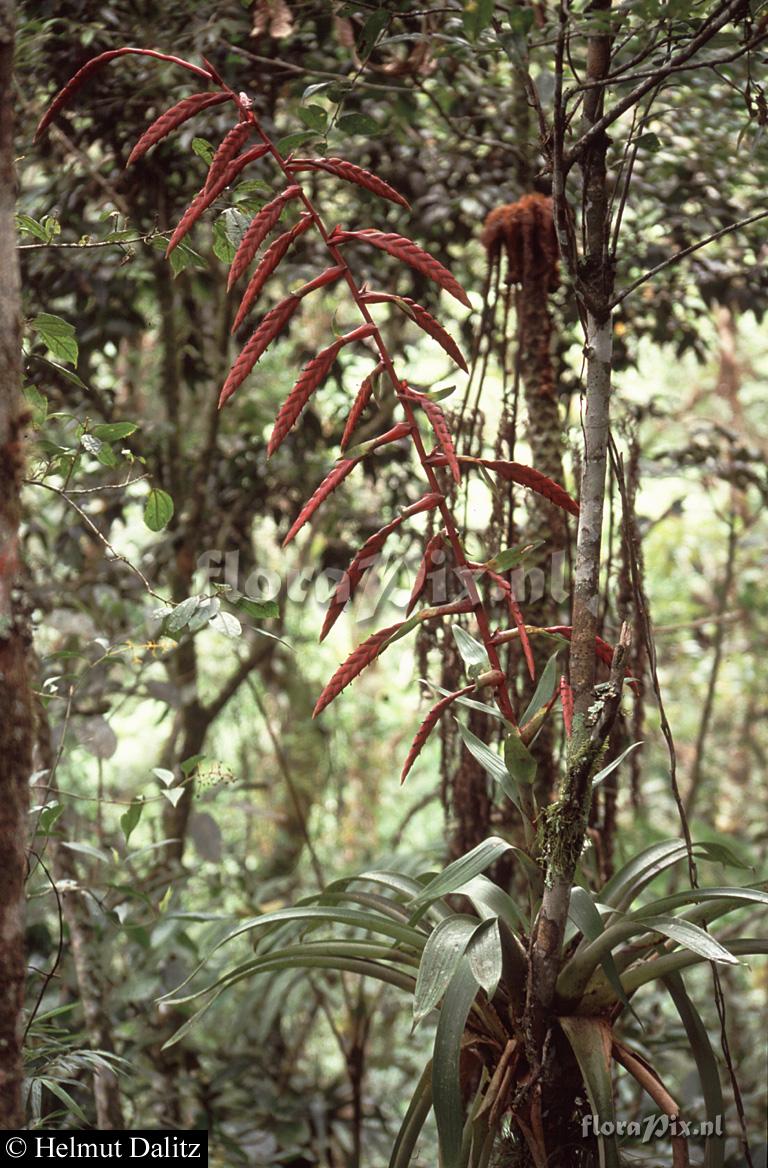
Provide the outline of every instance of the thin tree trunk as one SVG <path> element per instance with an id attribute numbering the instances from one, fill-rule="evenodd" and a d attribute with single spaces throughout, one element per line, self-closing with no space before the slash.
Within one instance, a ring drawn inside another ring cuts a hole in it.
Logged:
<path id="1" fill-rule="evenodd" d="M 608 196 L 606 176 L 607 135 L 595 135 L 582 157 L 585 252 L 578 275 L 579 295 L 585 308 L 587 341 L 587 379 L 583 421 L 584 444 L 580 497 L 580 512 L 574 573 L 570 680 L 574 697 L 574 720 L 565 769 L 557 802 L 548 810 L 544 833 L 544 858 L 547 868 L 546 887 L 532 945 L 526 1028 L 531 1056 L 538 1057 L 546 1035 L 560 964 L 560 956 L 573 878 L 586 835 L 591 794 L 591 776 L 617 710 L 621 692 L 621 652 L 613 672 L 614 690 L 601 706 L 595 710 L 595 640 L 598 619 L 600 562 L 610 409 L 612 345 L 612 325 L 609 307 L 613 290 L 612 269 L 608 255 Z M 597 83 L 610 71 L 611 35 L 602 29 L 590 38 L 587 57 L 587 79 Z M 586 135 L 602 115 L 603 88 L 596 84 L 585 95 L 583 131 Z M 610 14 L 611 0 L 594 0 L 590 12 Z"/>
<path id="2" fill-rule="evenodd" d="M 28 633 L 19 576 L 20 497 L 23 466 L 23 435 L 24 415 L 21 395 L 20 286 L 15 231 L 15 186 L 13 132 L 13 63 L 16 8 L 12 0 L 0 0 L 0 268 L 2 275 L 0 288 L 0 891 L 0 1129 L 14 1129 L 23 1125 L 21 1034 L 21 1016 L 25 973 L 24 928 L 25 841 L 32 745 L 32 714 L 27 661 Z"/>

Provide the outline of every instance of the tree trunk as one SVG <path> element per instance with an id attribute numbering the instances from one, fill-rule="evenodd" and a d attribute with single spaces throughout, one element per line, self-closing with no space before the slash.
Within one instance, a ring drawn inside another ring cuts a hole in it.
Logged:
<path id="1" fill-rule="evenodd" d="M 21 395 L 20 286 L 15 233 L 15 185 L 13 132 L 13 62 L 16 6 L 9 0 L 0 0 L 0 268 L 3 274 L 0 289 L 0 890 L 0 1128 L 7 1130 L 23 1126 L 22 1090 L 21 1017 L 25 973 L 24 928 L 25 841 L 32 744 L 32 713 L 27 664 L 28 633 L 19 576 L 20 495 L 23 470 L 23 436 L 24 414 Z"/>

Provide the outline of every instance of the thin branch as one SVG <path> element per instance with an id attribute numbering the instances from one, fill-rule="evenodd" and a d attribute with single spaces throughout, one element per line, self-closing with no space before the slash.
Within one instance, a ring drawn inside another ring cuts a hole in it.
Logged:
<path id="1" fill-rule="evenodd" d="M 662 271 L 678 262 L 682 259 L 724 236 L 768 217 L 768 211 L 761 211 L 727 226 L 715 232 L 701 240 L 678 251 L 634 281 L 613 300 L 611 308 L 615 308 L 620 304 L 640 286 Z"/>

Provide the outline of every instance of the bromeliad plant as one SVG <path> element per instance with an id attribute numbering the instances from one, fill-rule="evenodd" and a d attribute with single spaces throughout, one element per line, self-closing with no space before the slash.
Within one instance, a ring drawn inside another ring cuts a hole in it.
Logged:
<path id="1" fill-rule="evenodd" d="M 168 240 L 168 254 L 247 167 L 271 160 L 281 186 L 248 224 L 231 262 L 230 287 L 250 272 L 232 328 L 244 326 L 288 250 L 312 232 L 328 257 L 322 271 L 262 313 L 220 390 L 220 406 L 232 398 L 313 291 L 341 284 L 361 323 L 332 341 L 307 363 L 278 413 L 267 452 L 279 449 L 344 348 L 365 345 L 374 365 L 354 398 L 341 443 L 344 453 L 304 505 L 284 539 L 288 544 L 357 465 L 391 442 L 411 441 L 425 478 L 424 494 L 363 543 L 331 600 L 321 635 L 327 635 L 390 535 L 415 515 L 434 513 L 440 528 L 427 544 L 405 621 L 374 632 L 339 668 L 317 698 L 317 716 L 388 646 L 422 623 L 471 615 L 477 625 L 478 639 L 457 623 L 452 630 L 467 670 L 468 685 L 441 695 L 417 732 L 403 769 L 404 779 L 441 716 L 452 707 L 477 707 L 500 722 L 504 757 L 461 726 L 463 742 L 520 812 L 523 832 L 520 845 L 493 836 L 438 874 L 415 879 L 392 871 L 371 871 L 336 883 L 300 904 L 250 920 L 225 940 L 247 934 L 255 938 L 256 954 L 176 1004 L 204 998 L 203 1005 L 172 1039 L 178 1041 L 222 992 L 244 978 L 294 967 L 354 972 L 396 986 L 412 996 L 415 1023 L 439 1009 L 433 1054 L 418 1084 L 390 1157 L 391 1168 L 409 1165 L 430 1109 L 436 1116 L 442 1168 L 485 1168 L 503 1141 L 508 1164 L 542 1167 L 619 1163 L 616 1136 L 581 1137 L 582 1091 L 599 1121 L 614 1120 L 613 1064 L 621 1065 L 668 1116 L 679 1109 L 653 1068 L 618 1036 L 617 1024 L 638 988 L 659 978 L 667 988 L 689 1037 L 711 1118 L 723 1110 L 717 1064 L 703 1024 L 687 995 L 679 971 L 701 962 L 738 963 L 738 956 L 768 950 L 762 939 L 740 939 L 727 948 L 706 930 L 714 921 L 748 904 L 768 904 L 765 886 L 692 889 L 651 901 L 640 900 L 651 881 L 685 858 L 737 862 L 718 845 L 667 841 L 637 855 L 595 895 L 579 867 L 591 789 L 622 762 L 620 757 L 603 766 L 604 746 L 623 694 L 626 634 L 615 649 L 593 638 L 591 653 L 610 667 L 610 680 L 596 691 L 593 707 L 574 716 L 569 682 L 559 677 L 558 652 L 574 633 L 570 627 L 534 628 L 526 624 L 507 573 L 521 553 L 510 548 L 481 563 L 468 558 L 450 498 L 466 476 L 476 470 L 498 482 L 527 486 L 573 516 L 580 510 L 562 486 L 530 467 L 509 461 L 466 456 L 457 451 L 437 394 L 417 390 L 400 374 L 370 308 L 393 303 L 466 370 L 461 350 L 443 326 L 412 298 L 369 288 L 359 281 L 347 256 L 358 245 L 372 246 L 418 271 L 467 307 L 471 303 L 464 289 L 440 262 L 403 235 L 377 229 L 329 229 L 301 176 L 331 175 L 407 209 L 407 202 L 388 182 L 344 158 L 284 156 L 263 128 L 247 95 L 233 91 L 210 63 L 204 67 L 151 50 L 124 48 L 101 54 L 81 69 L 55 99 L 38 128 L 41 133 L 95 69 L 114 58 L 136 53 L 174 63 L 204 82 L 206 89 L 184 98 L 152 122 L 127 160 L 132 163 L 195 114 L 229 104 L 235 120 L 213 156 L 205 182 Z M 559 697 L 569 742 L 566 794 L 550 807 L 538 807 L 532 790 L 536 764 L 528 748 Z M 552 638 L 557 646 L 525 711 L 518 715 L 500 648 L 516 639 L 533 677 L 532 635 Z M 389 381 L 403 418 L 383 435 L 349 448 L 379 378 Z M 465 591 L 460 598 L 414 610 L 425 593 L 436 546 L 449 550 Z M 528 884 L 520 904 L 483 873 L 510 852 Z M 499 588 L 512 628 L 492 632 L 488 592 Z M 706 1168 L 723 1165 L 723 1141 L 707 1140 Z M 674 1165 L 688 1163 L 685 1139 L 672 1142 Z M 418 422 L 425 419 L 435 440 L 430 450 Z M 269 234 L 281 231 L 263 251 Z"/>

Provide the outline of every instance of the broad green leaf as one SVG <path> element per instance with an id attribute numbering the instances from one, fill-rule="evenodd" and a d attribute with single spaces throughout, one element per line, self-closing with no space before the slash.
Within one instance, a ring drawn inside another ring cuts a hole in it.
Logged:
<path id="1" fill-rule="evenodd" d="M 322 106 L 316 105 L 308 105 L 299 108 L 297 112 L 300 119 L 309 129 L 321 133 L 325 131 L 328 121 L 328 115 L 326 110 Z"/>
<path id="2" fill-rule="evenodd" d="M 279 604 L 276 600 L 256 601 L 251 600 L 246 597 L 239 597 L 234 603 L 236 607 L 244 612 L 249 616 L 255 619 L 271 619 L 279 616 Z"/>
<path id="3" fill-rule="evenodd" d="M 601 782 L 617 769 L 629 754 L 643 744 L 642 740 L 632 744 L 619 756 L 606 766 L 599 771 L 592 779 L 592 786 L 594 790 Z"/>
<path id="4" fill-rule="evenodd" d="M 315 138 L 316 136 L 313 131 L 299 131 L 290 134 L 284 137 L 277 142 L 277 148 L 281 155 L 285 155 Z"/>
<path id="5" fill-rule="evenodd" d="M 190 618 L 187 625 L 189 632 L 193 633 L 204 627 L 217 615 L 220 610 L 220 600 L 216 597 L 212 597 L 201 601 L 196 611 Z"/>
<path id="6" fill-rule="evenodd" d="M 461 1046 L 467 1019 L 478 990 L 478 985 L 466 954 L 460 959 L 447 990 L 437 1025 L 434 1045 L 432 1081 L 434 1110 L 437 1124 L 442 1168 L 462 1168 L 463 1105 L 460 1078 L 460 1060 Z"/>
<path id="7" fill-rule="evenodd" d="M 416 1026 L 439 1002 L 445 993 L 461 956 L 478 927 L 477 919 L 466 915 L 456 914 L 441 922 L 429 936 L 421 956 L 413 1004 L 413 1021 Z"/>
<path id="8" fill-rule="evenodd" d="M 503 956 L 498 917 L 491 917 L 476 927 L 467 947 L 466 951 L 472 973 L 475 979 L 485 992 L 490 1002 L 495 994 L 502 976 L 503 968 Z"/>
<path id="9" fill-rule="evenodd" d="M 176 777 L 173 771 L 165 768 L 158 768 L 153 768 L 151 773 L 166 787 L 173 785 Z"/>
<path id="10" fill-rule="evenodd" d="M 239 620 L 231 613 L 221 611 L 212 617 L 209 623 L 209 627 L 222 634 L 230 638 L 238 638 L 242 633 L 242 626 Z"/>
<path id="11" fill-rule="evenodd" d="M 184 787 L 175 787 L 173 788 L 162 788 L 161 793 L 174 808 L 178 805 L 184 793 Z"/>
<path id="12" fill-rule="evenodd" d="M 611 1067 L 611 1052 L 612 1040 L 610 1023 L 599 1019 L 568 1016 L 558 1020 L 573 1050 L 580 1068 L 593 1114 L 597 1116 L 600 1124 L 609 1124 L 615 1133 L 615 1119 Z M 621 1168 L 616 1136 L 598 1134 L 599 1168 Z"/>
<path id="13" fill-rule="evenodd" d="M 525 712 L 520 719 L 520 725 L 524 726 L 541 708 L 548 704 L 555 692 L 558 682 L 558 664 L 557 659 L 560 651 L 559 647 L 549 658 L 545 667 L 541 674 L 534 694 Z"/>
<path id="14" fill-rule="evenodd" d="M 379 132 L 380 126 L 372 117 L 361 113 L 349 113 L 340 117 L 336 123 L 336 128 L 345 135 L 360 135 L 371 136 Z"/>
<path id="15" fill-rule="evenodd" d="M 165 620 L 165 628 L 170 633 L 175 633 L 180 631 L 187 626 L 191 618 L 201 603 L 201 598 L 194 596 L 185 599 L 175 606 L 172 612 Z"/>
<path id="16" fill-rule="evenodd" d="M 478 875 L 511 849 L 511 845 L 499 837 L 490 837 L 449 865 L 425 886 L 421 893 L 412 900 L 411 907 L 417 909 L 424 907 L 436 899 L 453 892 L 469 880 Z"/>
<path id="17" fill-rule="evenodd" d="M 134 800 L 120 818 L 120 824 L 127 845 L 131 835 L 140 821 L 144 805 L 144 801 L 140 798 Z"/>
<path id="18" fill-rule="evenodd" d="M 170 494 L 158 488 L 154 488 L 149 491 L 144 510 L 144 523 L 152 532 L 159 532 L 167 526 L 174 514 L 174 504 Z"/>
<path id="19" fill-rule="evenodd" d="M 137 424 L 130 422 L 113 423 L 97 424 L 91 428 L 91 433 L 97 438 L 105 442 L 111 442 L 123 439 L 133 434 L 138 428 Z"/>
<path id="20" fill-rule="evenodd" d="M 40 339 L 54 356 L 73 365 L 77 365 L 78 357 L 78 346 L 75 335 L 75 329 L 72 324 L 55 315 L 47 313 L 39 313 L 30 323 L 30 327 L 35 331 Z"/>
<path id="21" fill-rule="evenodd" d="M 193 152 L 205 162 L 209 166 L 213 159 L 215 150 L 211 142 L 204 138 L 200 137 L 194 137 L 191 144 Z"/>

